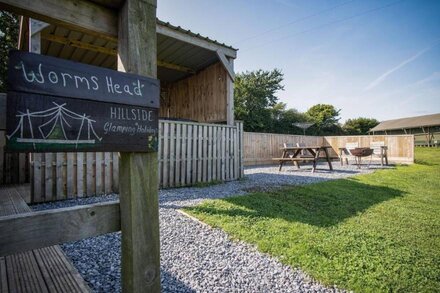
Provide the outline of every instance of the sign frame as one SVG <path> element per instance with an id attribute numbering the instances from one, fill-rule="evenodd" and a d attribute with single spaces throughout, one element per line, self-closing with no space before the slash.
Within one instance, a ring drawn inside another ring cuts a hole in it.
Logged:
<path id="1" fill-rule="evenodd" d="M 42 55 L 14 50 L 10 52 L 8 73 L 7 114 L 6 122 L 7 134 L 6 150 L 12 152 L 87 152 L 91 151 L 158 152 L 158 125 L 160 84 L 157 79 L 107 69 Z"/>

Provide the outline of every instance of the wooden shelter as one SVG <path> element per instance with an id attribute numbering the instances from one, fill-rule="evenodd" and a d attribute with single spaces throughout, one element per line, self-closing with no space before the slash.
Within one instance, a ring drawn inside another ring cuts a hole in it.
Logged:
<path id="1" fill-rule="evenodd" d="M 414 135 L 415 145 L 422 146 L 440 146 L 440 113 L 436 114 L 396 119 L 383 121 L 379 125 L 369 130 L 369 133 L 375 135 L 389 135 L 410 134 Z"/>
<path id="2" fill-rule="evenodd" d="M 157 78 L 161 81 L 160 108 L 159 177 L 161 187 L 170 187 L 192 185 L 198 182 L 223 181 L 238 179 L 242 176 L 242 123 L 234 121 L 233 108 L 233 89 L 234 75 L 233 62 L 237 55 L 237 50 L 228 45 L 156 19 L 157 57 Z M 67 153 L 23 154 L 10 154 L 0 155 L 0 183 L 16 183 L 31 182 L 32 203 L 119 191 L 118 153 L 95 153 Z M 106 35 L 72 29 L 55 22 L 50 24 L 27 17 L 22 17 L 20 23 L 19 50 L 38 51 L 42 54 L 107 68 L 117 69 L 117 38 Z M 0 134 L 0 154 L 4 143 L 4 137 Z"/>
<path id="3" fill-rule="evenodd" d="M 197 122 L 234 124 L 233 109 L 233 82 L 234 78 L 233 61 L 237 55 L 237 50 L 222 43 L 170 24 L 157 20 L 156 26 L 157 42 L 157 77 L 161 82 L 161 100 L 160 117 L 168 119 L 180 119 Z M 95 36 L 79 31 L 72 30 L 59 25 L 51 24 L 51 25 L 25 17 L 21 19 L 19 42 L 19 50 L 29 50 L 33 43 L 39 45 L 41 54 L 112 69 L 117 69 L 117 40 L 100 36 Z"/>

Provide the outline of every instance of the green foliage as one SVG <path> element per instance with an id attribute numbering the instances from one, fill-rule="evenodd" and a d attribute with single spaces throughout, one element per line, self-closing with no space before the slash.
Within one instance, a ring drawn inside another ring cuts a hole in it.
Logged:
<path id="1" fill-rule="evenodd" d="M 271 124 L 269 128 L 268 126 L 267 132 L 273 133 L 294 134 L 303 134 L 302 130 L 296 127 L 293 127 L 293 124 L 297 122 L 304 122 L 308 119 L 306 115 L 302 113 L 295 109 L 286 109 L 286 103 L 277 103 L 271 110 L 270 108 L 271 114 Z"/>
<path id="2" fill-rule="evenodd" d="M 344 124 L 342 128 L 346 134 L 353 135 L 363 135 L 368 134 L 368 130 L 378 125 L 379 121 L 373 118 L 368 118 L 361 117 L 353 119 L 348 119 Z"/>
<path id="3" fill-rule="evenodd" d="M 306 114 L 310 121 L 314 122 L 314 126 L 310 129 L 317 135 L 342 134 L 342 129 L 338 123 L 339 119 L 340 110 L 336 109 L 333 105 L 325 104 L 318 104 L 313 106 L 307 110 Z"/>
<path id="4" fill-rule="evenodd" d="M 8 58 L 8 54 L 9 50 L 17 48 L 18 35 L 19 29 L 19 25 L 18 18 L 14 15 L 8 12 L 0 11 L 0 92 L 6 92 L 7 70 Z"/>
<path id="5" fill-rule="evenodd" d="M 266 71 L 260 70 L 236 74 L 234 89 L 234 98 L 235 118 L 244 121 L 244 127 L 246 131 L 252 131 L 257 132 L 266 130 L 268 125 L 271 125 L 271 113 L 270 108 L 276 105 L 278 99 L 275 95 L 277 91 L 285 89 L 281 83 L 283 80 L 283 75 L 281 71 L 277 69 L 270 71 Z"/>
<path id="6" fill-rule="evenodd" d="M 397 166 L 396 169 L 378 171 L 372 174 L 302 186 L 290 187 L 270 192 L 257 192 L 227 199 L 206 201 L 199 206 L 186 209 L 189 213 L 212 226 L 221 228 L 234 238 L 254 244 L 260 251 L 271 254 L 284 263 L 295 268 L 300 267 L 313 277 L 327 285 L 334 284 L 341 288 L 362 292 L 437 292 L 440 287 L 440 199 L 440 149 L 416 149 L 416 162 L 429 162 L 430 165 Z"/>

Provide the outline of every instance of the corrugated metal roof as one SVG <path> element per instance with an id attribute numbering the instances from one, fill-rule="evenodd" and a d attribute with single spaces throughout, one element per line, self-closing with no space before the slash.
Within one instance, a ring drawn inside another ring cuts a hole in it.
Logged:
<path id="1" fill-rule="evenodd" d="M 186 30 L 182 28 L 179 26 L 175 26 L 169 23 L 170 22 L 165 22 L 158 19 L 156 19 L 158 24 L 160 24 L 168 27 L 173 29 L 198 38 L 211 42 L 217 45 L 225 47 L 233 50 L 238 51 L 238 49 L 224 43 L 220 43 L 219 41 L 212 39 L 208 37 L 202 36 L 200 34 L 192 32 L 191 30 Z"/>
<path id="2" fill-rule="evenodd" d="M 440 126 L 440 113 L 436 114 L 412 117 L 396 119 L 391 120 L 383 121 L 378 125 L 370 130 L 369 132 L 378 131 L 392 130 L 399 129 L 405 129 L 422 127 L 433 126 Z"/>

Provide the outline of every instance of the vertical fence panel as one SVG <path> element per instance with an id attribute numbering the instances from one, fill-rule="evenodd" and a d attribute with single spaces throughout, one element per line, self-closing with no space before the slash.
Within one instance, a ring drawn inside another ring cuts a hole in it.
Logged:
<path id="1" fill-rule="evenodd" d="M 168 176 L 169 180 L 169 186 L 174 186 L 175 182 L 175 157 L 176 159 L 175 152 L 175 144 L 176 130 L 175 123 L 171 122 L 170 124 L 169 122 L 170 128 L 170 145 L 169 152 L 170 150 L 169 159 L 169 172 Z"/>
<path id="2" fill-rule="evenodd" d="M 96 152 L 95 162 L 96 178 L 95 176 L 96 186 L 96 194 L 102 194 L 104 193 L 103 186 L 103 153 L 101 152 Z"/>
<path id="3" fill-rule="evenodd" d="M 78 197 L 83 197 L 84 195 L 84 153 L 77 153 L 76 156 L 77 154 L 76 175 L 77 173 L 76 181 L 77 191 L 76 193 Z"/>
<path id="4" fill-rule="evenodd" d="M 93 152 L 87 152 L 86 154 L 85 152 L 86 160 L 86 170 L 87 174 L 86 179 L 86 194 L 88 195 L 92 195 L 96 193 L 95 184 L 96 186 L 96 176 L 95 171 L 96 173 L 95 162 L 95 153 Z"/>
<path id="5" fill-rule="evenodd" d="M 207 130 L 208 126 L 204 125 L 201 127 L 203 128 L 202 145 L 202 182 L 206 182 L 207 180 L 207 151 L 208 147 Z"/>
<path id="6" fill-rule="evenodd" d="M 46 153 L 44 154 L 45 158 L 45 192 L 44 196 L 46 202 L 47 201 L 53 200 L 53 183 L 54 179 L 53 172 L 53 153 Z"/>
<path id="7" fill-rule="evenodd" d="M 212 127 L 208 125 L 207 130 L 207 164 L 206 177 L 208 182 L 210 182 L 212 179 Z"/>
<path id="8" fill-rule="evenodd" d="M 175 153 L 175 170 L 174 174 L 175 174 L 174 186 L 180 186 L 180 175 L 181 155 L 181 131 L 181 127 L 182 125 L 177 123 L 176 126 Z"/>
<path id="9" fill-rule="evenodd" d="M 32 178 L 31 183 L 33 186 L 33 192 L 31 196 L 32 202 L 43 202 L 42 195 L 42 154 L 40 153 L 34 153 L 33 156 L 33 180 Z"/>
<path id="10" fill-rule="evenodd" d="M 193 147 L 192 149 L 193 141 L 193 126 L 191 125 L 187 125 L 187 142 L 186 149 L 187 147 L 186 167 L 186 185 L 190 185 L 191 183 L 192 160 L 193 154 Z"/>
<path id="11" fill-rule="evenodd" d="M 112 186 L 113 192 L 118 192 L 119 190 L 119 153 L 117 152 L 113 152 L 112 155 L 112 178 Z"/>
<path id="12" fill-rule="evenodd" d="M 56 153 L 56 178 L 56 192 L 55 196 L 57 200 L 61 200 L 65 198 L 65 184 L 64 186 L 65 179 L 63 169 L 64 169 L 65 159 L 65 154 L 63 153 Z"/>
<path id="13" fill-rule="evenodd" d="M 226 138 L 225 140 L 226 148 L 225 152 L 226 156 L 225 158 L 226 162 L 225 170 L 226 174 L 226 180 L 230 180 L 230 142 L 230 128 L 226 128 Z"/>
<path id="14" fill-rule="evenodd" d="M 197 182 L 202 182 L 202 169 L 203 151 L 203 126 L 199 125 L 198 127 L 197 125 L 198 131 L 198 148 L 197 167 Z"/>
<path id="15" fill-rule="evenodd" d="M 74 197 L 75 189 L 74 184 L 75 186 L 74 179 L 74 153 L 67 153 L 67 168 L 66 172 L 67 188 L 67 198 L 72 198 Z"/>
<path id="16" fill-rule="evenodd" d="M 164 187 L 168 187 L 168 179 L 169 159 L 169 155 L 170 157 L 168 145 L 169 147 L 169 123 L 164 121 L 163 125 L 164 129 L 163 144 L 162 148 L 163 150 L 163 171 L 162 186 Z"/>
<path id="17" fill-rule="evenodd" d="M 105 152 L 104 155 L 104 193 L 107 194 L 112 192 L 112 188 L 111 181 L 112 180 L 111 175 L 111 153 L 107 152 Z"/>
<path id="18" fill-rule="evenodd" d="M 197 158 L 198 154 L 198 126 L 196 125 L 192 125 L 192 129 L 193 133 L 192 138 L 192 170 L 191 183 L 194 184 L 197 182 L 197 173 L 198 162 Z"/>
<path id="19" fill-rule="evenodd" d="M 188 137 L 187 130 L 187 126 L 188 125 L 184 124 L 182 125 L 182 129 L 181 144 L 180 142 L 181 148 L 181 161 L 180 180 L 180 186 L 182 186 L 186 185 L 186 179 L 185 181 L 186 175 L 186 167 L 187 153 Z"/>
<path id="20" fill-rule="evenodd" d="M 221 180 L 223 180 L 223 182 L 226 178 L 225 174 L 226 162 L 226 128 L 222 128 L 221 133 L 222 137 L 221 135 Z"/>
<path id="21" fill-rule="evenodd" d="M 217 131 L 218 127 L 217 126 L 213 126 L 215 127 L 212 127 L 212 179 L 217 181 L 218 180 L 217 175 L 217 167 L 218 163 L 217 152 Z"/>

